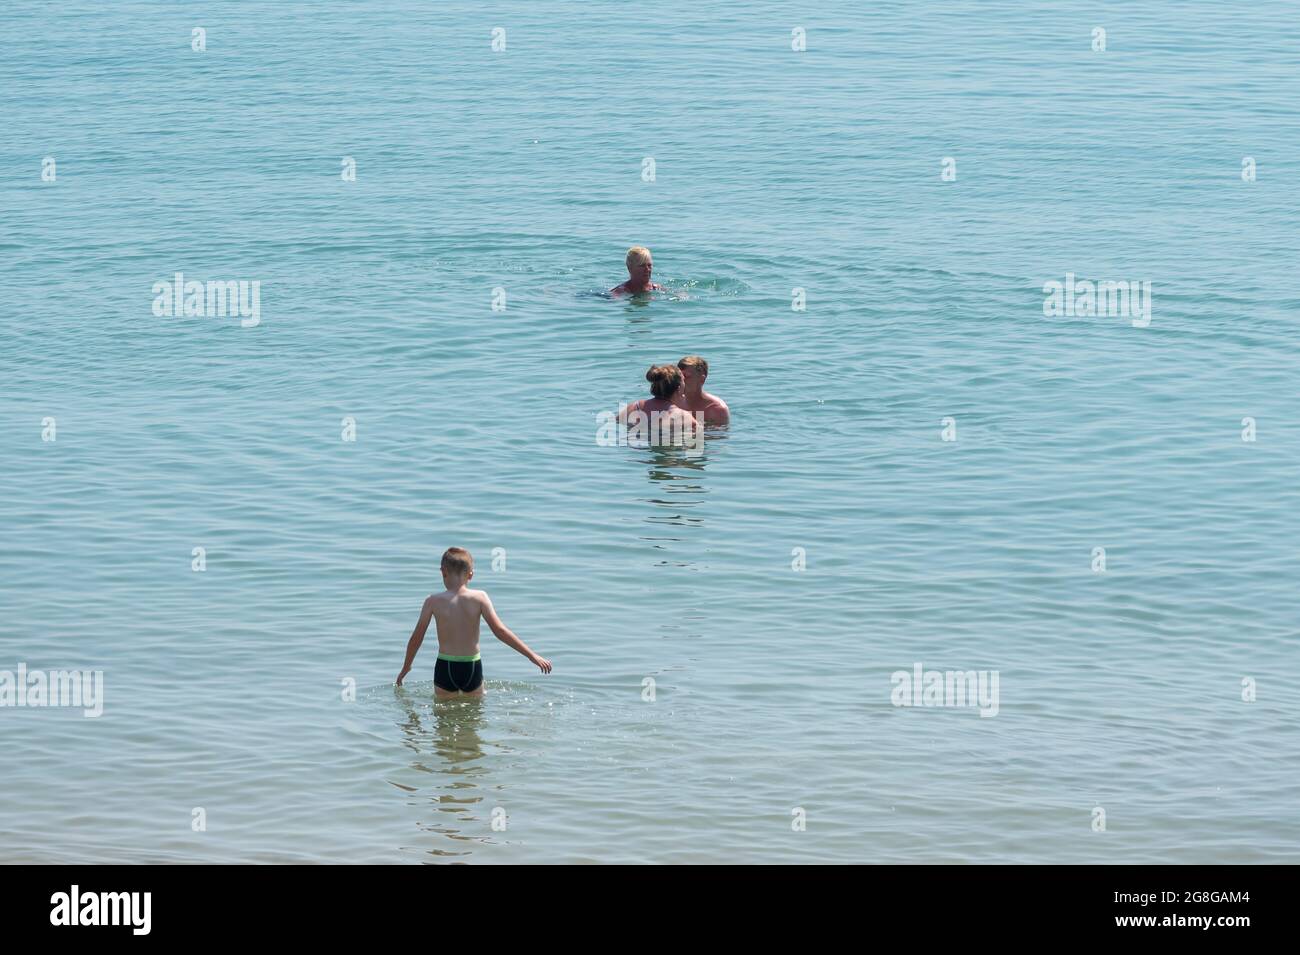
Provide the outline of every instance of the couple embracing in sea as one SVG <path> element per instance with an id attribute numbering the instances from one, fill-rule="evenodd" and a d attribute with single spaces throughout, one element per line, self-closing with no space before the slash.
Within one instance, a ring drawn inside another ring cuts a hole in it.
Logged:
<path id="1" fill-rule="evenodd" d="M 654 365 L 646 372 L 645 377 L 650 385 L 651 397 L 619 406 L 617 425 L 625 429 L 627 438 L 657 445 L 702 447 L 704 427 L 710 425 L 726 425 L 729 420 L 729 408 L 723 400 L 703 390 L 708 373 L 708 363 L 697 354 L 682 358 L 676 365 Z M 615 423 L 612 416 L 605 412 L 601 434 Z M 605 443 L 624 443 L 616 439 Z"/>

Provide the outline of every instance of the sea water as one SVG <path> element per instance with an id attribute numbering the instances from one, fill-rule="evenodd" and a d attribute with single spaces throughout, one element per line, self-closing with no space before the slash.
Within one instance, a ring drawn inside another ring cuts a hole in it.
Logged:
<path id="1" fill-rule="evenodd" d="M 3 324 L 0 328 L 0 671 L 100 673 L 102 713 L 71 705 L 0 706 L 0 857 L 7 862 L 1296 862 L 1300 381 L 1295 20 L 1290 4 L 997 2 L 710 6 L 693 3 L 327 4 L 20 3 L 0 9 Z M 466 546 L 502 618 L 555 668 L 548 677 L 483 631 L 486 702 L 433 704 L 431 633 L 404 688 L 392 687 L 424 596 L 440 588 L 439 555 Z M 648 395 L 644 371 L 698 353 L 734 419 L 699 452 L 598 443 L 599 414 Z M 1150 283 L 1149 315 L 1048 300 L 1071 283 Z M 631 244 L 649 245 L 664 294 L 610 300 Z M 960 705 L 944 685 L 950 672 L 980 678 Z M 209 308 L 207 282 L 232 292 Z"/>

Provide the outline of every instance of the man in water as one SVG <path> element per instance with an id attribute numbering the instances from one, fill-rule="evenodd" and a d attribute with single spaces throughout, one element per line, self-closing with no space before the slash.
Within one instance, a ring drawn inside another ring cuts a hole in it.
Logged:
<path id="1" fill-rule="evenodd" d="M 663 287 L 651 281 L 653 265 L 650 249 L 640 246 L 635 246 L 628 250 L 625 261 L 629 276 L 626 282 L 610 290 L 610 295 L 635 294 L 651 291 L 661 291 Z"/>
<path id="2" fill-rule="evenodd" d="M 708 375 L 708 362 L 698 355 L 689 355 L 678 361 L 678 367 L 682 374 L 683 382 L 679 390 L 673 396 L 673 404 L 690 412 L 705 424 L 726 424 L 729 420 L 729 408 L 723 400 L 704 391 L 703 387 Z"/>

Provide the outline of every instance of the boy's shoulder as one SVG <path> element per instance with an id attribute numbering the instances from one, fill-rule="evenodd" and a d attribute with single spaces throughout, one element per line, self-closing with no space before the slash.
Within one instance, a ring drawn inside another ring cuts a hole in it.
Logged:
<path id="1" fill-rule="evenodd" d="M 465 588 L 463 592 L 449 591 L 446 590 L 432 594 L 427 599 L 428 601 L 439 602 L 449 602 L 454 598 L 458 596 L 468 596 L 474 599 L 479 599 L 487 596 L 486 591 L 475 589 Z"/>

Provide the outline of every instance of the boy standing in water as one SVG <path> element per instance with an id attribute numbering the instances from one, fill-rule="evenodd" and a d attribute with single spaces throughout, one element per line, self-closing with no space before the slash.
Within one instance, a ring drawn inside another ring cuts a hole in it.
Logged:
<path id="1" fill-rule="evenodd" d="M 698 355 L 688 355 L 679 361 L 678 366 L 683 378 L 682 387 L 673 395 L 673 403 L 677 406 L 691 412 L 705 424 L 726 424 L 729 420 L 729 409 L 725 402 L 716 396 L 703 391 L 703 386 L 708 376 L 708 362 Z"/>
<path id="2" fill-rule="evenodd" d="M 452 699 L 460 696 L 479 697 L 484 696 L 483 675 L 478 643 L 480 619 L 485 619 L 495 636 L 526 657 L 545 673 L 551 672 L 552 663 L 536 654 L 501 622 L 486 592 L 466 588 L 473 575 L 473 560 L 468 551 L 458 547 L 451 547 L 442 555 L 441 568 L 445 592 L 427 597 L 408 645 L 404 664 L 395 684 L 401 686 L 423 641 L 431 618 L 435 620 L 439 649 L 434 678 L 436 699 Z"/>
<path id="3" fill-rule="evenodd" d="M 636 294 L 648 291 L 662 290 L 662 286 L 651 282 L 653 266 L 652 257 L 649 249 L 641 246 L 635 246 L 628 250 L 625 261 L 629 276 L 626 282 L 610 290 L 610 295 Z"/>

